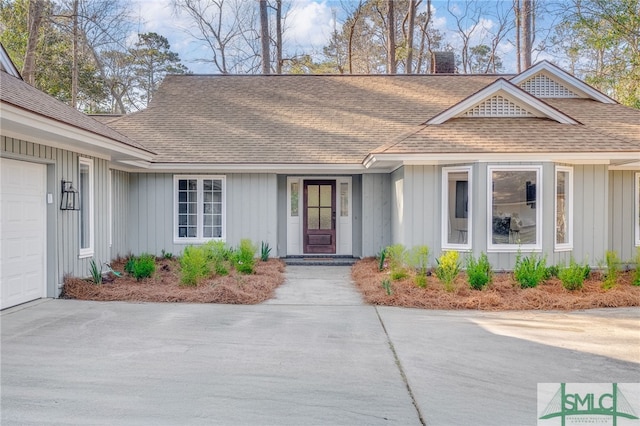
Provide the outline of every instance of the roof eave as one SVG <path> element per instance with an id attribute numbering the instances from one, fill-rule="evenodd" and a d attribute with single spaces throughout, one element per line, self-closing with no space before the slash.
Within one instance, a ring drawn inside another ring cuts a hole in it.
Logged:
<path id="1" fill-rule="evenodd" d="M 134 160 L 151 161 L 155 155 L 153 152 L 124 143 L 38 114 L 5 102 L 0 106 L 0 125 L 3 135 L 31 142 L 43 144 L 87 154 L 114 161 L 127 160 Z"/>

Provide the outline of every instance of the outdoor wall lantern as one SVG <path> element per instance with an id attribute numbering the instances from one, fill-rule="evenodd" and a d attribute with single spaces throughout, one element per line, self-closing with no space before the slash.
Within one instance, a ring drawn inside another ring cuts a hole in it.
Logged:
<path id="1" fill-rule="evenodd" d="M 77 190 L 72 186 L 72 182 L 63 180 L 61 182 L 61 199 L 60 210 L 80 210 L 79 199 L 79 194 Z"/>

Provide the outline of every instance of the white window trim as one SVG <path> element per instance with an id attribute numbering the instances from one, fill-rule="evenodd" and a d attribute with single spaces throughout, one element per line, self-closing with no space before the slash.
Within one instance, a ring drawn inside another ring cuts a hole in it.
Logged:
<path id="1" fill-rule="evenodd" d="M 89 230 L 89 247 L 83 248 L 82 247 L 80 227 L 82 226 L 81 216 L 78 223 L 78 230 L 79 258 L 86 258 L 94 256 L 94 237 L 95 233 L 94 226 L 94 163 L 93 159 L 82 157 L 78 157 L 78 183 L 80 187 L 80 166 L 84 165 L 88 166 L 89 186 L 89 200 L 88 204 Z M 80 200 L 82 206 L 85 206 L 85 200 Z M 82 196 L 82 189 L 80 189 L 81 194 Z M 83 212 L 79 212 L 80 216 Z"/>
<path id="2" fill-rule="evenodd" d="M 227 208 L 226 193 L 226 175 L 174 175 L 173 196 L 173 242 L 176 244 L 194 244 L 203 243 L 214 240 L 226 241 L 226 212 Z M 203 185 L 202 181 L 207 179 L 217 180 L 221 180 L 222 192 L 222 228 L 221 237 L 211 238 L 206 238 L 202 237 L 203 216 L 204 210 L 202 201 Z M 197 208 L 198 237 L 194 238 L 184 237 L 178 237 L 178 220 L 179 216 L 178 191 L 178 182 L 185 179 L 197 180 L 198 201 Z"/>
<path id="3" fill-rule="evenodd" d="M 557 252 L 573 250 L 573 226 L 574 222 L 573 207 L 574 203 L 573 194 L 573 167 L 565 166 L 556 166 L 554 185 L 554 237 L 555 251 Z M 568 239 L 568 243 L 557 243 L 557 219 L 558 207 L 557 203 L 558 175 L 561 172 L 568 173 L 568 181 L 566 184 L 565 192 L 566 202 L 565 206 L 566 210 L 566 215 L 569 219 L 569 226 L 567 227 Z"/>
<path id="4" fill-rule="evenodd" d="M 487 173 L 487 252 L 517 252 L 520 250 L 530 252 L 542 252 L 542 234 L 543 224 L 542 220 L 543 202 L 543 174 L 541 165 L 515 165 L 513 166 L 505 165 L 503 166 L 488 166 Z M 492 243 L 493 237 L 493 171 L 536 171 L 536 244 L 496 244 Z"/>
<path id="5" fill-rule="evenodd" d="M 635 213 L 634 217 L 635 229 L 635 245 L 636 247 L 640 246 L 640 222 L 639 218 L 640 214 L 640 173 L 635 173 Z"/>
<path id="6" fill-rule="evenodd" d="M 469 251 L 472 249 L 473 227 L 473 192 L 472 167 L 467 166 L 463 167 L 442 167 L 442 183 L 441 212 L 441 242 L 442 249 L 461 251 Z M 448 177 L 449 173 L 462 173 L 466 172 L 468 177 L 468 198 L 467 239 L 467 243 L 448 243 L 448 231 L 449 225 L 448 221 L 449 209 L 449 204 Z"/>

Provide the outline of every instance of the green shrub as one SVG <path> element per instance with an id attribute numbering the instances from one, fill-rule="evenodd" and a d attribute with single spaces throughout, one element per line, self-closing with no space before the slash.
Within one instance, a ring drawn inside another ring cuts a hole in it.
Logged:
<path id="1" fill-rule="evenodd" d="M 548 273 L 546 265 L 546 258 L 541 258 L 534 254 L 523 257 L 519 251 L 518 253 L 514 270 L 514 276 L 517 282 L 520 284 L 521 288 L 531 288 L 535 287 L 546 278 Z"/>
<path id="2" fill-rule="evenodd" d="M 208 250 L 206 246 L 202 246 L 198 247 L 194 246 L 187 246 L 184 250 L 183 254 L 180 258 L 181 274 L 181 283 L 184 285 L 195 286 L 204 278 L 209 276 L 211 272 L 210 271 L 208 254 Z"/>
<path id="3" fill-rule="evenodd" d="M 427 276 L 422 274 L 417 274 L 414 278 L 414 282 L 418 288 L 426 288 L 427 286 Z"/>
<path id="4" fill-rule="evenodd" d="M 472 254 L 467 258 L 466 269 L 467 276 L 470 287 L 477 290 L 481 290 L 491 282 L 492 278 L 492 269 L 487 257 L 486 253 L 482 253 L 477 260 Z"/>
<path id="5" fill-rule="evenodd" d="M 229 271 L 229 265 L 233 252 L 226 244 L 224 241 L 219 241 L 210 241 L 203 245 L 203 249 L 205 252 L 206 257 L 209 264 L 209 269 L 212 269 L 216 275 L 228 275 Z"/>
<path id="6" fill-rule="evenodd" d="M 386 248 L 382 248 L 378 254 L 377 256 L 378 264 L 378 269 L 379 271 L 383 271 L 385 266 L 385 262 L 387 254 Z"/>
<path id="7" fill-rule="evenodd" d="M 564 288 L 571 291 L 578 290 L 582 288 L 585 277 L 585 270 L 590 272 L 590 267 L 587 265 L 581 265 L 576 262 L 573 258 L 571 258 L 569 266 L 565 268 L 559 268 L 558 277 L 562 282 Z"/>
<path id="8" fill-rule="evenodd" d="M 132 275 L 139 281 L 145 278 L 151 277 L 155 271 L 155 257 L 149 254 L 145 253 L 136 258 L 133 265 Z"/>
<path id="9" fill-rule="evenodd" d="M 90 263 L 89 270 L 91 278 L 91 279 L 95 284 L 100 285 L 102 282 L 102 265 L 98 268 L 96 261 L 92 258 L 89 263 Z"/>
<path id="10" fill-rule="evenodd" d="M 428 267 L 429 259 L 429 250 L 428 246 L 424 245 L 420 245 L 418 246 L 414 246 L 410 251 L 408 255 L 408 261 L 411 266 L 416 270 L 418 274 L 422 275 L 426 275 Z"/>
<path id="11" fill-rule="evenodd" d="M 239 272 L 245 274 L 252 274 L 254 271 L 255 259 L 255 255 L 257 251 L 257 247 L 248 239 L 242 239 L 238 248 L 234 252 L 232 256 L 232 262 L 235 269 Z"/>
<path id="12" fill-rule="evenodd" d="M 264 262 L 268 261 L 270 255 L 271 249 L 268 242 L 261 241 L 261 260 Z"/>
<path id="13" fill-rule="evenodd" d="M 124 271 L 129 274 L 132 275 L 133 275 L 134 266 L 136 258 L 134 257 L 136 256 L 130 256 L 124 266 Z"/>
<path id="14" fill-rule="evenodd" d="M 640 286 L 640 247 L 638 247 L 636 253 L 635 259 L 634 260 L 635 266 L 634 279 L 632 283 L 632 284 L 636 286 Z"/>
<path id="15" fill-rule="evenodd" d="M 545 278 L 546 279 L 548 279 L 554 277 L 559 277 L 560 269 L 561 269 L 559 266 L 555 265 L 551 265 L 547 268 L 547 272 Z"/>
<path id="16" fill-rule="evenodd" d="M 384 279 L 382 282 L 382 286 L 386 293 L 389 296 L 393 294 L 391 282 L 389 279 Z"/>
<path id="17" fill-rule="evenodd" d="M 437 260 L 436 258 L 437 266 L 435 270 L 435 274 L 439 280 L 443 283 L 446 291 L 453 291 L 454 289 L 453 284 L 460 271 L 459 253 L 456 251 L 445 251 Z"/>
<path id="18" fill-rule="evenodd" d="M 407 258 L 407 253 L 405 247 L 401 244 L 396 244 L 391 246 L 387 247 L 386 252 L 389 264 L 390 270 L 390 276 L 392 280 L 399 280 L 407 277 L 408 273 L 406 268 Z"/>
<path id="19" fill-rule="evenodd" d="M 608 290 L 616 286 L 619 271 L 620 269 L 620 259 L 615 251 L 607 251 L 605 255 L 606 269 L 605 278 L 601 288 Z"/>

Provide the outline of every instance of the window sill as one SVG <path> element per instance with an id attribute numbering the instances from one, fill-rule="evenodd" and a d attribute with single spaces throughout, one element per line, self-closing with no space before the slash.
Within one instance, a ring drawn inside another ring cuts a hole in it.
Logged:
<path id="1" fill-rule="evenodd" d="M 226 241 L 225 237 L 220 237 L 218 238 L 174 238 L 173 241 L 174 244 L 186 245 L 193 244 L 202 244 L 206 243 L 210 241 Z"/>
<path id="2" fill-rule="evenodd" d="M 79 254 L 78 258 L 81 259 L 92 257 L 93 257 L 94 253 L 94 250 L 92 249 L 88 249 L 84 250 L 81 250 Z"/>
<path id="3" fill-rule="evenodd" d="M 465 252 L 469 252 L 473 251 L 471 245 L 462 245 L 449 244 L 445 245 L 442 245 L 442 250 L 452 251 Z"/>
<path id="4" fill-rule="evenodd" d="M 535 245 L 522 245 L 506 244 L 503 246 L 496 246 L 494 245 L 487 248 L 487 253 L 515 253 L 519 252 L 528 253 L 538 253 L 542 252 L 542 247 Z"/>

